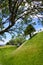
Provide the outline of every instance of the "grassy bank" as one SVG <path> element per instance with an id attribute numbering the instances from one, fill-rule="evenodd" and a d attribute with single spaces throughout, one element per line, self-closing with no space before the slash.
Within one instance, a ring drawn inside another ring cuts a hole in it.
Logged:
<path id="1" fill-rule="evenodd" d="M 14 48 L 13 49 L 11 48 L 9 49 L 7 48 L 7 49 L 4 48 L 4 49 L 0 49 L 0 57 L 2 58 L 0 59 L 1 62 L 0 62 L 2 65 L 43 65 L 43 32 L 39 33 L 31 39 L 29 40 L 24 43 L 18 48 L 15 51 Z M 11 51 L 9 52 L 10 49 Z M 12 49 L 12 50 L 11 49 Z M 5 50 L 5 51 L 4 51 Z M 3 55 L 4 54 L 4 55 Z"/>

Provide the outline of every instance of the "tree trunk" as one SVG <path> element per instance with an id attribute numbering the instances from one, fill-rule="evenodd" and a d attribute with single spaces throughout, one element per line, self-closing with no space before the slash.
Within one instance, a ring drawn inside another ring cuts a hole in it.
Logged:
<path id="1" fill-rule="evenodd" d="M 30 39 L 32 37 L 30 32 Z"/>

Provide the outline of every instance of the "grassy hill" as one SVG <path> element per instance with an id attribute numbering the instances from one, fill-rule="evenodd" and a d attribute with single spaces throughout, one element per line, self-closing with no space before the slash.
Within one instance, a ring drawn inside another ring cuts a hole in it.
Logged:
<path id="1" fill-rule="evenodd" d="M 8 52 L 9 51 L 9 49 L 8 50 L 6 50 L 6 52 L 4 52 L 5 49 L 2 51 L 2 48 L 0 53 L 1 55 L 0 56 L 3 56 L 1 57 L 1 60 L 0 60 L 1 62 L 0 62 L 0 65 L 43 65 L 43 32 L 39 33 L 31 39 L 22 44 L 19 48 L 17 48 L 16 50 L 13 49 L 13 51 Z M 8 54 L 6 54 L 8 52 Z M 3 55 L 3 54 L 5 54 Z M 10 49 L 11 49 L 11 48 Z M 10 53 L 10 54 L 9 54 Z M 7 55 L 7 56 L 6 56 Z"/>
<path id="2" fill-rule="evenodd" d="M 4 65 L 3 64 L 5 61 L 10 55 L 11 52 L 12 54 L 12 50 L 13 51 L 18 47 L 10 45 L 5 45 L 7 46 L 0 46 L 0 65 Z"/>

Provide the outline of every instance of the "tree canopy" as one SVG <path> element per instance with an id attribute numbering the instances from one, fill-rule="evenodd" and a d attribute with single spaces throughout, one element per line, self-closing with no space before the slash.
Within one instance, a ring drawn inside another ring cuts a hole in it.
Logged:
<path id="1" fill-rule="evenodd" d="M 31 24 L 27 26 L 24 32 L 25 35 L 28 35 L 29 33 L 31 39 L 31 33 L 36 31 L 35 30 L 35 29 Z"/>
<path id="2" fill-rule="evenodd" d="M 0 35 L 4 34 L 6 32 L 10 33 L 11 32 L 15 30 L 15 28 L 13 27 L 18 20 L 20 19 L 25 20 L 27 17 L 27 19 L 30 18 L 32 19 L 32 15 L 34 17 L 35 16 L 39 18 L 39 20 L 41 20 L 42 22 L 43 18 L 42 16 L 43 10 L 43 0 L 0 0 Z M 37 15 L 40 14 L 41 16 L 41 17 Z"/>
<path id="3" fill-rule="evenodd" d="M 14 39 L 13 39 L 8 42 L 7 41 L 7 45 L 16 45 L 18 47 L 19 46 L 26 41 L 25 37 L 23 35 L 19 35 Z"/>

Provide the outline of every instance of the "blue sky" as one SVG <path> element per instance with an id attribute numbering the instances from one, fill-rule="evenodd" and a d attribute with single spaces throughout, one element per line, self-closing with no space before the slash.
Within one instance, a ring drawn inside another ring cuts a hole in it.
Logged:
<path id="1" fill-rule="evenodd" d="M 34 26 L 36 30 L 41 30 L 39 29 L 43 28 L 43 26 L 42 26 L 40 21 L 38 24 L 38 18 L 33 18 L 33 20 L 31 20 L 36 22 L 36 26 L 35 24 Z"/>
<path id="2" fill-rule="evenodd" d="M 38 22 L 38 18 L 33 18 L 32 22 L 36 21 L 34 22 L 36 22 L 36 26 L 35 24 L 34 26 L 37 31 L 41 29 L 42 27 L 43 29 L 43 26 L 39 23 Z M 11 39 L 11 35 L 7 33 L 7 39 L 6 37 L 5 42 L 0 41 L 0 45 L 7 44 L 5 43 Z M 7 24 L 6 23 L 6 25 L 7 25 Z"/>
<path id="3" fill-rule="evenodd" d="M 43 26 L 42 25 L 37 23 L 38 21 L 37 17 L 35 19 L 34 17 L 32 21 L 34 22 L 35 21 L 37 25 L 34 26 L 36 30 L 41 30 L 39 29 L 43 28 Z M 10 34 L 7 33 L 7 39 L 6 37 L 5 42 L 0 41 L 0 43 L 1 45 L 6 43 L 7 41 L 11 39 L 11 38 Z M 26 5 L 25 9 L 29 8 L 28 7 L 28 4 L 26 2 L 25 7 Z M 43 17 L 43 15 L 38 15 L 36 16 L 42 17 Z M 3 25 L 6 27 L 7 27 L 9 23 L 5 24 L 7 25 Z M 38 4 L 38 2 L 34 2 L 34 4 Z M 0 12 L 1 13 L 1 9 Z M 0 15 L 1 18 L 1 14 Z M 8 15 L 8 17 L 9 17 L 9 16 Z M 33 17 L 33 16 L 32 15 L 32 17 Z M 5 20 L 5 19 L 4 18 L 4 20 Z"/>

